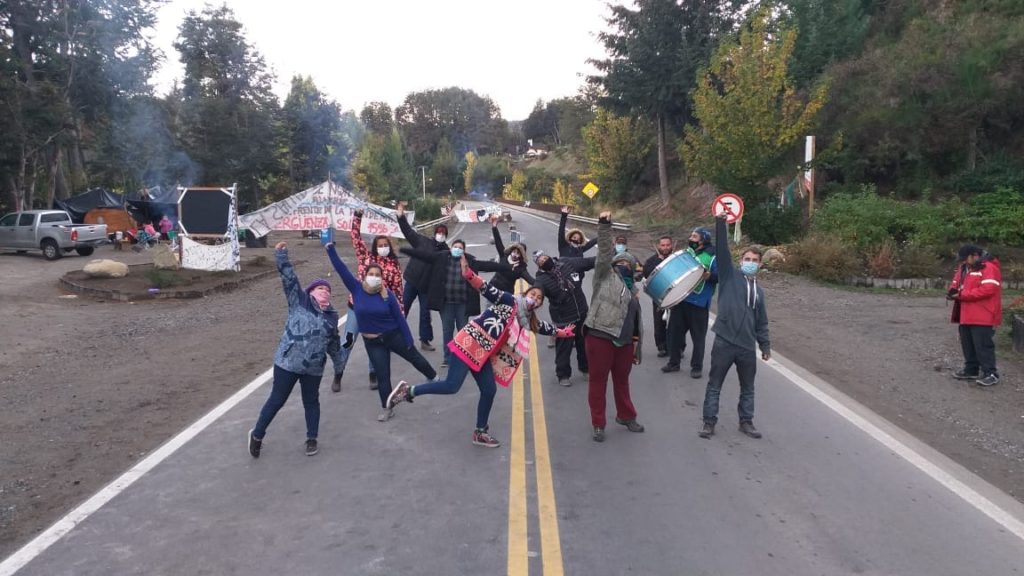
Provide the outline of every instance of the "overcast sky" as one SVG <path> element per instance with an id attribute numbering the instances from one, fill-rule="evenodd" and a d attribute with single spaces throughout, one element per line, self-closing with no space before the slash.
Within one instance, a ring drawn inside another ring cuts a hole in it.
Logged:
<path id="1" fill-rule="evenodd" d="M 546 100 L 575 94 L 584 81 L 583 76 L 592 71 L 586 60 L 605 56 L 595 34 L 607 27 L 604 19 L 608 13 L 605 0 L 284 0 L 230 0 L 226 1 L 245 28 L 248 40 L 264 57 L 278 77 L 275 91 L 283 100 L 293 74 L 311 75 L 318 86 L 345 108 L 359 111 L 367 102 L 383 100 L 396 107 L 409 92 L 455 85 L 491 97 L 507 120 L 525 120 L 538 97 Z M 167 58 L 156 78 L 158 91 L 164 94 L 183 70 L 172 44 L 186 12 L 203 9 L 204 0 L 171 0 L 160 9 L 154 41 Z"/>

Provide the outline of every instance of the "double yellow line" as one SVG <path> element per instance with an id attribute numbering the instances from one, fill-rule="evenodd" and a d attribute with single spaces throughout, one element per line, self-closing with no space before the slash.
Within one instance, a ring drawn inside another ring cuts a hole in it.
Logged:
<path id="1" fill-rule="evenodd" d="M 533 432 L 534 465 L 536 474 L 536 488 L 541 550 L 542 572 L 545 576 L 562 576 L 564 572 L 554 491 L 542 388 L 538 358 L 539 335 L 533 335 L 529 354 L 529 377 Z M 510 464 L 507 572 L 509 576 L 529 576 L 528 527 L 529 527 L 526 458 L 526 429 L 524 371 L 521 366 L 514 379 L 510 453 Z M 520 291 L 524 284 L 519 283 Z"/>

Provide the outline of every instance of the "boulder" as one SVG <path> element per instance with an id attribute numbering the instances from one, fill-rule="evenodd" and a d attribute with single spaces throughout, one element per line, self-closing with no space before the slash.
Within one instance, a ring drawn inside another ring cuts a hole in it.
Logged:
<path id="1" fill-rule="evenodd" d="M 763 264 L 767 266 L 773 266 L 785 262 L 785 255 L 779 250 L 775 248 L 769 248 L 764 254 L 762 260 Z"/>
<path id="2" fill-rule="evenodd" d="M 158 244 L 151 249 L 154 268 L 158 269 L 175 270 L 180 268 L 176 255 L 167 244 Z"/>
<path id="3" fill-rule="evenodd" d="M 96 259 L 91 261 L 83 268 L 83 272 L 87 275 L 94 278 L 120 278 L 126 276 L 129 271 L 129 267 L 124 263 L 108 259 Z"/>

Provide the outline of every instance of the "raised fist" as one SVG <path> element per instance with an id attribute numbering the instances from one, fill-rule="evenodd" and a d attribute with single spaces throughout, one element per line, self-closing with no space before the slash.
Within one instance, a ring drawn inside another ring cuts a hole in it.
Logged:
<path id="1" fill-rule="evenodd" d="M 287 247 L 287 243 L 283 241 L 276 243 L 275 248 L 277 250 L 285 250 Z"/>
<path id="2" fill-rule="evenodd" d="M 357 209 L 353 211 L 353 215 L 358 218 L 362 218 L 365 212 L 361 209 Z"/>

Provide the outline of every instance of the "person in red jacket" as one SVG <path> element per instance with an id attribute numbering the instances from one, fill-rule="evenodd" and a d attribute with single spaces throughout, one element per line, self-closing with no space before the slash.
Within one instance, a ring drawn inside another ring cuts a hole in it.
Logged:
<path id="1" fill-rule="evenodd" d="M 964 357 L 964 367 L 953 374 L 955 378 L 963 380 L 975 380 L 981 386 L 992 386 L 1000 382 L 996 366 L 995 348 L 993 340 L 995 329 L 1002 321 L 1001 290 L 1001 272 L 998 260 L 976 245 L 968 244 L 961 247 L 958 253 L 960 264 L 948 290 L 947 299 L 954 301 L 951 321 L 959 325 L 959 336 Z"/>

